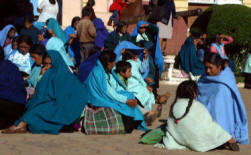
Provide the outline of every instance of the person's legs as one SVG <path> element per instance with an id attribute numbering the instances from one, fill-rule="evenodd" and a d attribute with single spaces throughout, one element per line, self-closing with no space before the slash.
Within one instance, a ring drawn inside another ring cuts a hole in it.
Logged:
<path id="1" fill-rule="evenodd" d="M 17 103 L 2 99 L 0 99 L 0 129 L 4 129 L 10 127 L 14 122 L 15 121 L 24 114 L 25 110 L 25 106 L 26 105 Z"/>
<path id="2" fill-rule="evenodd" d="M 250 89 L 251 89 L 251 73 L 246 73 L 245 76 L 245 88 Z"/>

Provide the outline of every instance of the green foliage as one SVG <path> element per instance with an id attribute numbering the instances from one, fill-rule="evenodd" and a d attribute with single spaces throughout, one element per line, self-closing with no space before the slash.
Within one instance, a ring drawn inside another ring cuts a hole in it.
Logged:
<path id="1" fill-rule="evenodd" d="M 251 38 L 251 8 L 242 5 L 228 4 L 226 5 L 216 5 L 209 8 L 199 17 L 198 18 L 191 27 L 191 33 L 207 33 L 208 37 L 212 39 L 217 33 L 221 33 L 229 35 L 233 37 L 234 41 L 233 45 L 236 46 L 241 46 L 246 48 L 250 48 Z"/>

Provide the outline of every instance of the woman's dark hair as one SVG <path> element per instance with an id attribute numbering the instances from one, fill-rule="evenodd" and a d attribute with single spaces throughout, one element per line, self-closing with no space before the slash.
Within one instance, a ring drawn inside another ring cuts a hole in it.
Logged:
<path id="1" fill-rule="evenodd" d="M 8 33 L 12 31 L 16 31 L 16 30 L 13 26 L 9 31 Z"/>
<path id="2" fill-rule="evenodd" d="M 77 16 L 73 18 L 71 24 L 72 27 L 74 27 L 74 24 L 79 21 L 80 21 L 80 17 Z"/>
<path id="3" fill-rule="evenodd" d="M 204 58 L 204 65 L 206 61 L 207 62 L 211 64 L 216 65 L 218 68 L 220 65 L 223 70 L 225 67 L 225 60 L 222 59 L 219 54 L 218 54 L 211 52 L 206 52 Z"/>
<path id="4" fill-rule="evenodd" d="M 91 9 L 88 7 L 84 7 L 82 10 L 82 17 L 89 16 L 90 16 L 91 12 Z"/>
<path id="5" fill-rule="evenodd" d="M 44 45 L 38 44 L 36 44 L 32 46 L 29 52 L 35 54 L 42 55 L 43 57 L 44 53 L 46 53 L 46 49 Z"/>
<path id="6" fill-rule="evenodd" d="M 87 5 L 85 6 L 92 7 L 95 5 L 95 0 L 88 0 Z"/>
<path id="7" fill-rule="evenodd" d="M 0 61 L 4 60 L 4 56 L 5 57 L 3 48 L 0 46 Z"/>
<path id="8" fill-rule="evenodd" d="M 122 32 L 121 31 L 123 27 L 129 25 L 124 21 L 119 21 L 117 25 L 116 31 L 118 32 Z"/>
<path id="9" fill-rule="evenodd" d="M 54 5 L 55 3 L 56 5 L 56 0 L 49 0 L 50 3 Z"/>
<path id="10" fill-rule="evenodd" d="M 138 55 L 136 51 L 126 50 L 122 55 L 122 60 L 125 61 L 132 59 L 134 59 L 137 55 L 138 57 Z"/>
<path id="11" fill-rule="evenodd" d="M 99 58 L 100 61 L 102 65 L 106 72 L 107 74 L 109 71 L 109 69 L 107 67 L 109 62 L 114 62 L 116 59 L 116 54 L 112 51 L 110 50 L 106 50 L 102 52 Z"/>
<path id="12" fill-rule="evenodd" d="M 26 15 L 24 18 L 24 22 L 33 23 L 34 21 L 34 16 L 32 15 Z"/>
<path id="13" fill-rule="evenodd" d="M 43 55 L 42 56 L 42 61 L 44 64 L 44 59 L 46 58 L 50 58 L 49 54 L 45 51 Z"/>
<path id="14" fill-rule="evenodd" d="M 171 104 L 170 112 L 171 118 L 172 116 L 175 121 L 175 123 L 179 123 L 177 122 L 182 119 L 186 116 L 189 111 L 195 97 L 198 93 L 198 87 L 195 81 L 189 80 L 186 81 L 182 82 L 178 87 L 176 91 L 176 97 L 172 105 Z M 186 110 L 184 114 L 180 118 L 176 118 L 173 113 L 173 110 L 174 106 L 178 99 L 181 99 L 179 98 L 189 99 L 188 106 L 187 105 Z"/>
<path id="15" fill-rule="evenodd" d="M 132 67 L 130 63 L 125 61 L 119 61 L 116 66 L 116 70 L 114 71 L 117 73 L 121 73 L 119 72 L 125 73 L 127 70 L 128 69 Z"/>
<path id="16" fill-rule="evenodd" d="M 21 35 L 18 40 L 18 45 L 24 42 L 30 46 L 31 48 L 33 44 L 31 37 L 27 35 Z"/>

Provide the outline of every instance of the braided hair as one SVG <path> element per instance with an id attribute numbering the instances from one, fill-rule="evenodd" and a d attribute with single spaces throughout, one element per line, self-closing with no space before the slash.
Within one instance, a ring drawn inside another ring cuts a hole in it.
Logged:
<path id="1" fill-rule="evenodd" d="M 178 121 L 179 121 L 185 117 L 189 111 L 192 105 L 193 101 L 195 97 L 198 93 L 198 88 L 196 82 L 195 82 L 191 80 L 187 80 L 187 81 L 182 82 L 178 87 L 176 91 L 176 97 L 172 105 L 171 104 L 170 115 L 174 120 L 177 125 Z M 178 99 L 180 99 L 181 98 L 187 98 L 189 99 L 188 106 L 187 105 L 186 110 L 184 114 L 180 118 L 176 118 L 174 114 L 173 113 L 173 108 Z"/>

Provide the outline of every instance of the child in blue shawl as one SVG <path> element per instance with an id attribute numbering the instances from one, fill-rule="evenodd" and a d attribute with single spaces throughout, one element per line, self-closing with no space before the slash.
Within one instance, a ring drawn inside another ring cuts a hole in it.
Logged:
<path id="1" fill-rule="evenodd" d="M 212 53 L 207 53 L 204 60 L 205 69 L 207 74 L 205 74 L 199 79 L 198 84 L 199 91 L 198 100 L 203 104 L 204 104 L 215 121 L 233 137 L 235 141 L 241 144 L 248 144 L 249 142 L 248 127 L 248 123 L 247 116 L 244 104 L 236 83 L 235 78 L 230 68 L 225 66 L 224 62 L 218 54 Z"/>
<path id="2" fill-rule="evenodd" d="M 8 25 L 4 27 L 0 32 L 0 46 L 4 48 L 12 43 L 12 39 L 16 36 L 17 36 L 16 30 L 14 26 L 12 25 Z"/>
<path id="3" fill-rule="evenodd" d="M 27 127 L 31 133 L 39 133 L 58 134 L 62 127 L 69 125 L 79 118 L 87 102 L 86 95 L 83 95 L 85 88 L 77 78 L 70 71 L 62 58 L 58 52 L 54 51 L 47 51 L 52 63 L 50 68 L 45 72 L 42 78 L 38 84 L 34 95 L 29 101 L 26 106 L 27 110 L 25 113 L 14 125 L 7 129 L 2 131 L 2 133 L 22 133 L 27 132 Z M 44 57 L 48 58 L 47 56 Z"/>

